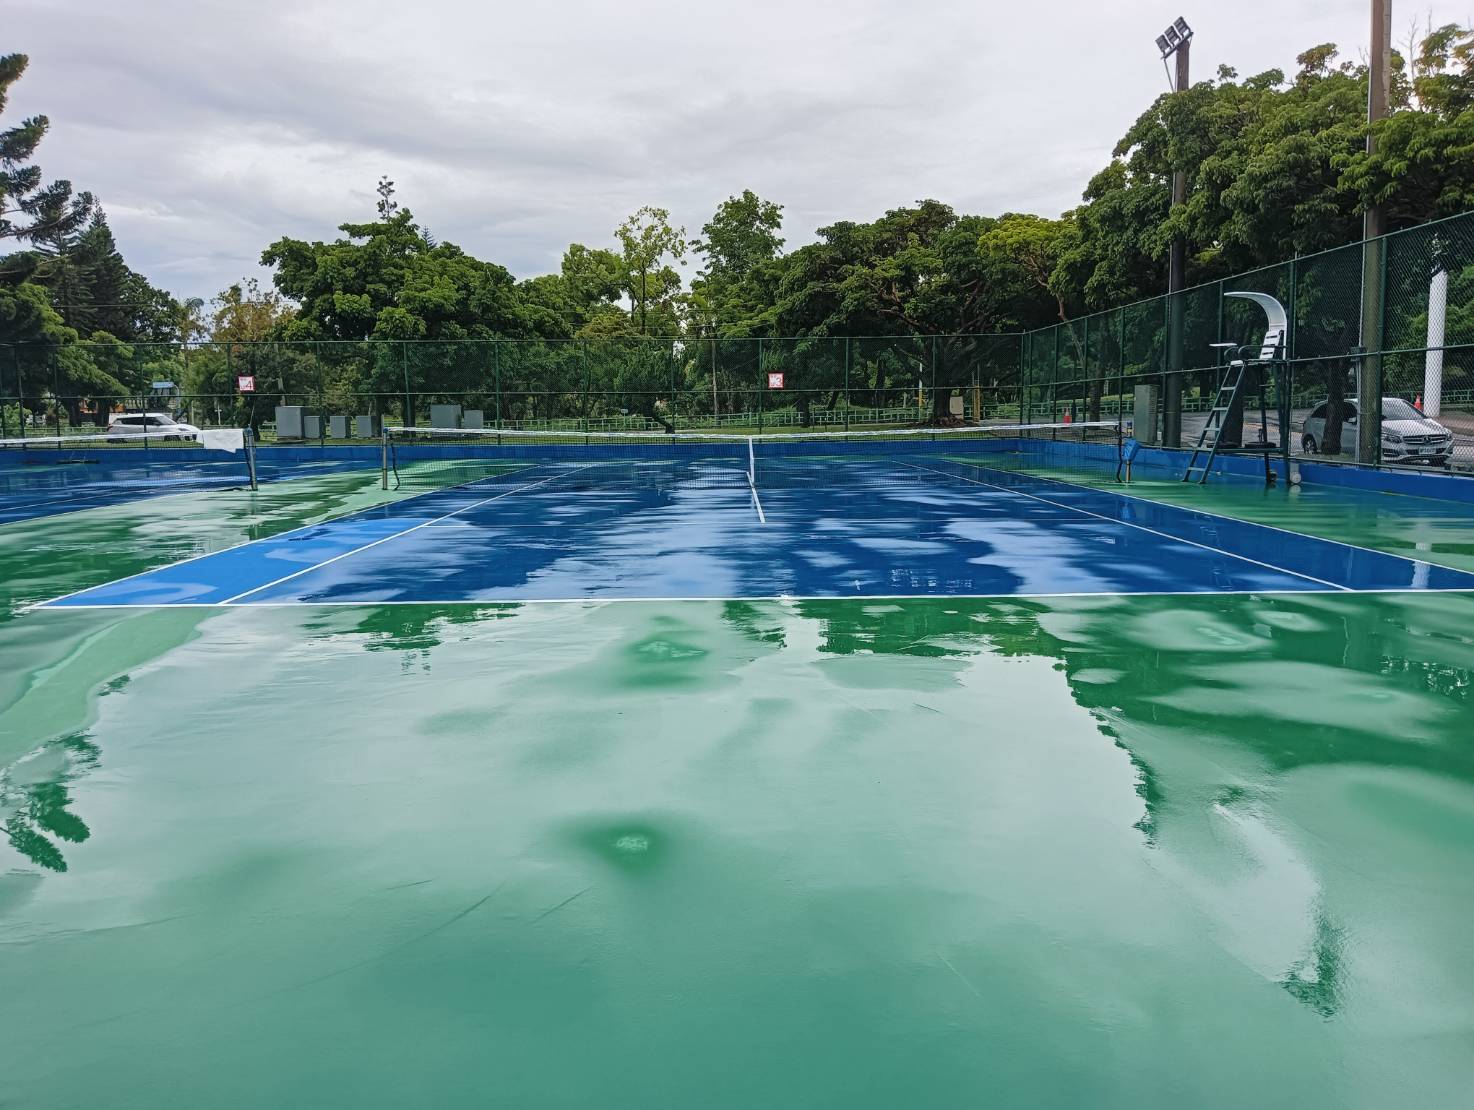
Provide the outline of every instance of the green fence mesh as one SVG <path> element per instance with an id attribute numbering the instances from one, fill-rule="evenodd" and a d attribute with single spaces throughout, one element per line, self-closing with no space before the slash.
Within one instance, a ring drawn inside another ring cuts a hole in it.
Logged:
<path id="1" fill-rule="evenodd" d="M 297 405 L 320 417 L 320 439 L 333 436 L 329 416 L 367 416 L 369 426 L 453 420 L 472 426 L 584 431 L 894 427 L 921 423 L 1026 422 L 1133 417 L 1136 387 L 1153 386 L 1158 408 L 1150 434 L 1173 431 L 1163 406 L 1176 410 L 1178 443 L 1194 443 L 1222 372 L 1221 343 L 1258 344 L 1265 324 L 1258 306 L 1226 295 L 1239 290 L 1272 294 L 1289 313 L 1287 389 L 1293 451 L 1322 460 L 1444 465 L 1474 475 L 1474 212 L 1158 297 L 1021 334 L 766 338 L 615 338 L 565 341 L 286 342 L 157 344 L 0 345 L 0 437 L 94 431 L 120 410 L 165 411 L 200 426 L 252 426 L 268 442 L 274 435 L 277 406 Z M 1358 382 L 1369 376 L 1380 385 L 1383 428 L 1359 439 Z"/>

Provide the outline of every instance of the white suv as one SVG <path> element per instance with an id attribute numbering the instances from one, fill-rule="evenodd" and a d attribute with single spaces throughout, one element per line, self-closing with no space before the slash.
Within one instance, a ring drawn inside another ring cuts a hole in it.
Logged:
<path id="1" fill-rule="evenodd" d="M 139 413 L 116 414 L 110 417 L 107 434 L 110 439 L 120 440 L 138 438 L 173 440 L 193 440 L 198 438 L 201 429 L 193 425 L 177 421 L 174 417 L 164 413 Z"/>
<path id="2" fill-rule="evenodd" d="M 1453 449 L 1453 434 L 1449 429 L 1427 417 L 1404 399 L 1397 397 L 1382 397 L 1381 461 L 1392 464 L 1422 462 L 1437 466 L 1447 465 Z M 1301 444 L 1305 454 L 1320 453 L 1324 440 L 1327 404 L 1323 402 L 1314 408 L 1304 421 Z M 1343 430 L 1342 453 L 1353 453 L 1359 410 L 1354 399 L 1346 399 L 1341 402 Z"/>

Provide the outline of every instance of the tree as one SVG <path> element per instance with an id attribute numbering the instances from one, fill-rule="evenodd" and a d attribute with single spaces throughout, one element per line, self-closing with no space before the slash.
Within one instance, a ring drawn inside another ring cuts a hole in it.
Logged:
<path id="1" fill-rule="evenodd" d="M 758 327 L 772 289 L 758 279 L 764 268 L 778 258 L 784 241 L 780 235 L 783 207 L 761 198 L 749 189 L 722 202 L 711 220 L 702 227 L 704 239 L 692 241 L 691 246 L 706 261 L 692 285 L 691 298 L 694 320 L 699 328 L 719 334 L 749 334 Z"/>
<path id="2" fill-rule="evenodd" d="M 94 200 L 90 193 L 83 192 L 73 196 L 71 182 L 62 179 L 43 186 L 40 167 L 27 165 L 50 126 L 46 116 L 34 116 L 0 132 L 0 241 L 11 239 L 22 243 L 49 238 L 56 239 L 74 233 L 85 226 L 93 211 Z M 0 114 L 4 111 L 11 86 L 25 73 L 28 57 L 21 54 L 0 55 Z"/>
<path id="3" fill-rule="evenodd" d="M 381 222 L 386 222 L 392 219 L 399 209 L 398 203 L 393 199 L 395 191 L 394 182 L 385 175 L 379 179 L 376 191 L 379 198 L 376 208 Z"/>
<path id="4" fill-rule="evenodd" d="M 1382 205 L 1394 229 L 1474 208 L 1474 31 L 1451 23 L 1427 33 L 1412 60 L 1412 75 L 1395 84 L 1394 111 L 1377 124 L 1375 153 L 1357 149 L 1343 159 L 1343 181 L 1360 206 Z"/>
<path id="5" fill-rule="evenodd" d="M 653 314 L 673 332 L 676 322 L 673 299 L 682 284 L 678 272 L 666 263 L 667 257 L 676 262 L 684 257 L 687 249 L 684 229 L 670 227 L 667 209 L 645 206 L 636 211 L 615 232 L 621 247 L 621 283 L 631 302 L 633 316 L 640 335 L 649 334 Z"/>
<path id="6" fill-rule="evenodd" d="M 473 341 L 532 336 L 533 320 L 550 327 L 555 324 L 547 310 L 529 313 L 509 272 L 501 266 L 473 258 L 450 242 L 433 242 L 415 222 L 411 211 L 392 202 L 392 192 L 380 192 L 380 221 L 339 225 L 345 236 L 331 242 L 308 242 L 287 238 L 274 242 L 262 255 L 263 264 L 274 268 L 274 287 L 301 306 L 293 318 L 279 321 L 274 334 L 283 340 L 336 340 L 317 349 L 326 374 L 347 395 L 356 390 L 370 394 L 380 410 L 390 396 L 427 391 L 449 393 L 488 392 L 495 371 L 492 345 Z M 416 341 L 414 347 L 356 347 L 342 341 Z"/>
<path id="7" fill-rule="evenodd" d="M 406 208 L 396 208 L 386 220 L 368 224 L 345 223 L 339 227 L 346 236 L 330 243 L 280 239 L 263 252 L 262 264 L 274 268 L 273 283 L 282 294 L 301 303 L 300 312 L 284 326 L 284 338 L 352 340 L 363 339 L 457 339 L 522 334 L 525 330 L 511 276 L 503 267 L 471 258 L 452 243 L 429 243 Z"/>
<path id="8" fill-rule="evenodd" d="M 231 421 L 257 428 L 267 416 L 272 391 L 280 403 L 299 403 L 300 396 L 322 393 L 322 375 L 308 346 L 271 342 L 292 319 L 296 311 L 275 290 L 263 290 L 255 278 L 230 286 L 211 300 L 207 329 L 209 346 L 187 353 L 182 370 L 187 393 L 209 397 L 218 423 L 229 413 Z M 257 391 L 247 394 L 236 394 L 236 375 L 250 375 L 257 379 Z"/>
<path id="9" fill-rule="evenodd" d="M 189 297 L 175 302 L 171 323 L 176 341 L 182 346 L 186 346 L 204 337 L 208 333 L 203 314 L 205 303 L 201 297 Z"/>
<path id="10" fill-rule="evenodd" d="M 877 405 L 889 387 L 910 387 L 919 377 L 940 387 L 933 392 L 933 417 L 940 416 L 950 388 L 982 374 L 981 354 L 975 334 L 1037 325 L 1050 319 L 1053 297 L 1029 282 L 1019 266 L 979 247 L 1000 221 L 976 216 L 958 216 L 949 206 L 927 199 L 913 207 L 894 209 L 869 225 L 843 222 L 819 230 L 819 241 L 786 255 L 773 320 L 779 334 L 810 337 L 837 336 L 885 337 L 859 345 L 850 369 L 851 385 L 868 380 Z M 811 389 L 833 389 L 843 370 L 830 359 L 807 363 L 803 385 Z"/>
<path id="11" fill-rule="evenodd" d="M 1317 251 L 1349 240 L 1360 226 L 1357 202 L 1339 169 L 1362 143 L 1366 68 L 1348 63 L 1335 66 L 1335 47 L 1323 44 L 1301 54 L 1296 79 L 1287 83 L 1284 73 L 1275 69 L 1241 80 L 1231 67 L 1181 93 L 1163 95 L 1135 122 L 1115 148 L 1113 160 L 1086 187 L 1083 205 L 1071 214 L 1078 233 L 1063 250 L 1055 288 L 1094 310 L 1160 293 L 1165 285 L 1166 258 L 1171 241 L 1179 235 L 1188 243 L 1189 285 L 1253 268 L 1267 259 Z M 1187 170 L 1187 202 L 1169 212 L 1171 179 L 1177 169 Z"/>
<path id="12" fill-rule="evenodd" d="M 586 316 L 615 303 L 621 291 L 622 264 L 620 255 L 607 249 L 591 248 L 574 242 L 565 252 L 561 261 L 560 274 L 567 288 L 574 310 Z"/>

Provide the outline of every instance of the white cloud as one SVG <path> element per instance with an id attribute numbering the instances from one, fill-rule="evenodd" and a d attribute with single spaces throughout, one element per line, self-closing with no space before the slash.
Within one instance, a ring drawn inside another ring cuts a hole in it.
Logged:
<path id="1" fill-rule="evenodd" d="M 605 243 L 620 220 L 640 204 L 664 205 L 693 235 L 723 197 L 749 187 L 785 205 L 790 244 L 835 219 L 868 219 L 924 196 L 970 211 L 1030 210 L 1053 214 L 1071 206 L 1124 130 L 1167 84 L 1152 39 L 1178 11 L 1137 0 L 1021 5 L 955 0 L 786 0 L 723 4 L 547 0 L 539 6 L 448 0 L 254 0 L 139 0 L 0 0 L 8 47 L 32 57 L 6 117 L 44 111 L 54 126 L 37 159 L 45 170 L 101 195 L 129 263 L 178 293 L 208 295 L 255 269 L 261 248 L 282 235 L 327 239 L 341 221 L 371 218 L 378 174 L 395 179 L 403 202 L 438 236 L 526 276 L 551 269 L 568 241 Z M 1209 76 L 1222 60 L 1245 73 L 1292 65 L 1296 51 L 1333 40 L 1351 57 L 1365 52 L 1365 0 L 1334 0 L 1306 13 L 1262 0 L 1195 13 L 1194 74 Z"/>

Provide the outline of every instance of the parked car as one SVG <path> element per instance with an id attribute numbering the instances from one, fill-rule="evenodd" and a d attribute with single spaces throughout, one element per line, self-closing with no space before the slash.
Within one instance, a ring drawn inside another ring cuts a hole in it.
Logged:
<path id="1" fill-rule="evenodd" d="M 200 433 L 200 429 L 193 425 L 181 422 L 166 413 L 147 412 L 113 414 L 109 420 L 107 435 L 112 441 L 139 438 L 170 440 L 194 440 Z"/>
<path id="2" fill-rule="evenodd" d="M 1426 463 L 1436 466 L 1446 466 L 1453 451 L 1453 432 L 1426 416 L 1403 398 L 1385 396 L 1382 400 L 1381 451 L 1383 461 L 1389 463 Z M 1301 442 L 1303 452 L 1308 454 L 1320 453 L 1325 437 L 1327 402 L 1322 402 L 1305 418 Z M 1355 439 L 1359 412 L 1355 399 L 1346 399 L 1341 402 L 1344 453 L 1351 453 Z"/>

